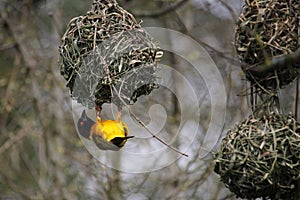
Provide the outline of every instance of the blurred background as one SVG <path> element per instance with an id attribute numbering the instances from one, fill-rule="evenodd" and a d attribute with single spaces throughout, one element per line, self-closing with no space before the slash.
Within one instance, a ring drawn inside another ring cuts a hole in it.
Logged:
<path id="1" fill-rule="evenodd" d="M 0 114 L 0 199 L 126 199 L 135 200 L 150 199 L 185 199 L 214 200 L 237 199 L 220 183 L 219 178 L 213 171 L 214 163 L 211 158 L 199 159 L 199 149 L 194 145 L 189 158 L 182 158 L 162 169 L 151 172 L 133 174 L 115 170 L 96 160 L 87 150 L 77 133 L 73 118 L 71 101 L 68 90 L 65 86 L 66 82 L 60 74 L 58 49 L 63 34 L 69 21 L 76 16 L 83 15 L 89 10 L 92 0 L 0 0 Z M 223 132 L 218 134 L 226 134 L 226 130 L 247 116 L 249 111 L 245 95 L 247 87 L 235 53 L 234 42 L 235 23 L 243 6 L 242 0 L 120 0 L 119 4 L 134 15 L 137 19 L 143 21 L 142 26 L 161 27 L 172 29 L 183 33 L 191 37 L 204 47 L 216 64 L 222 76 L 227 95 L 226 116 Z M 194 88 L 199 87 L 199 101 L 202 99 L 199 129 L 205 131 L 209 123 L 210 105 L 208 90 L 201 86 L 202 80 L 194 76 L 193 70 L 185 66 L 185 62 L 167 52 L 161 62 L 178 69 L 187 76 Z M 157 95 L 153 92 L 143 104 L 137 104 L 135 111 L 145 121 L 149 120 L 148 113 L 151 102 L 171 102 L 164 105 L 168 115 L 165 129 L 170 133 L 177 128 L 180 113 L 173 95 Z M 283 105 L 286 113 L 292 111 L 295 86 L 291 85 L 281 92 L 284 96 Z M 179 90 L 185 89 L 178 83 L 173 86 Z"/>

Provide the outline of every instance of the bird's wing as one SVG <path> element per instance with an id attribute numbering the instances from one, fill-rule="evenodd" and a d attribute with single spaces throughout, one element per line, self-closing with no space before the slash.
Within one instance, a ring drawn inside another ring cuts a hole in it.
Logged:
<path id="1" fill-rule="evenodd" d="M 108 142 L 101 137 L 101 136 L 94 134 L 93 135 L 93 140 L 97 147 L 102 150 L 108 150 L 117 151 L 121 149 L 117 146 L 109 142 Z"/>

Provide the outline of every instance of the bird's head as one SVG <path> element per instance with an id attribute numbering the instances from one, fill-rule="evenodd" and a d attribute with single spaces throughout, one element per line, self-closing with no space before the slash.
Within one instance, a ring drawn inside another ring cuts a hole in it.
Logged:
<path id="1" fill-rule="evenodd" d="M 77 127 L 80 134 L 82 136 L 85 138 L 89 139 L 90 133 L 91 128 L 95 123 L 92 119 L 87 116 L 85 110 L 83 110 L 83 111 L 80 118 L 79 119 L 77 123 Z"/>

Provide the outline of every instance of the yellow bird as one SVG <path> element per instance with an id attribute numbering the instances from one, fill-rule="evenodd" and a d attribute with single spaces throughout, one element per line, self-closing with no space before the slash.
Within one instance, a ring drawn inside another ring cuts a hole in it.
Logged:
<path id="1" fill-rule="evenodd" d="M 128 136 L 129 129 L 125 122 L 121 121 L 121 112 L 118 113 L 117 118 L 116 120 L 108 120 L 102 121 L 101 117 L 99 115 L 97 118 L 97 122 L 93 123 L 91 119 L 86 116 L 85 111 L 83 111 L 82 115 L 78 122 L 78 127 L 79 133 L 83 136 L 87 138 L 87 134 L 85 133 L 89 132 L 89 136 L 88 138 L 93 141 L 94 141 L 98 148 L 102 149 L 103 150 L 118 150 L 125 145 L 125 144 L 129 138 L 133 138 L 135 136 Z"/>

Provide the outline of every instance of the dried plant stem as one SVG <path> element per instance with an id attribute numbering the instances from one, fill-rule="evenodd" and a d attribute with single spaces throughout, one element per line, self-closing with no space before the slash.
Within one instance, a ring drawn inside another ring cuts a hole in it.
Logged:
<path id="1" fill-rule="evenodd" d="M 4 143 L 0 148 L 0 155 L 1 155 L 8 149 L 17 142 L 19 142 L 26 136 L 28 132 L 27 132 L 23 130 L 21 131 L 20 131 L 16 134 L 18 135 L 16 135 Z"/>
<path id="2" fill-rule="evenodd" d="M 128 109 L 129 114 L 142 126 L 148 131 L 146 132 L 149 132 L 153 137 L 154 138 L 171 149 L 180 154 L 184 156 L 188 157 L 188 155 L 182 152 L 168 144 L 162 139 L 154 134 L 145 124 L 145 123 L 138 118 L 130 109 L 128 105 L 126 103 L 120 96 L 120 95 L 115 87 L 111 88 L 114 90 L 117 95 L 118 93 L 118 97 L 125 107 L 129 108 Z M 119 107 L 118 109 L 120 109 Z"/>
<path id="3" fill-rule="evenodd" d="M 295 105 L 295 110 L 294 111 L 295 119 L 298 120 L 298 109 L 299 95 L 299 78 L 298 76 L 296 83 L 296 90 Z"/>
<path id="4" fill-rule="evenodd" d="M 146 132 L 149 132 L 153 137 L 154 138 L 171 149 L 180 154 L 184 156 L 188 157 L 188 155 L 184 153 L 173 147 L 167 143 L 159 137 L 154 134 L 139 118 L 129 109 L 129 112 L 132 117 L 142 126 L 148 131 Z"/>
<path id="5" fill-rule="evenodd" d="M 272 58 L 271 60 L 267 62 L 263 65 L 253 66 L 249 66 L 245 69 L 243 70 L 246 70 L 254 72 L 267 73 L 274 70 L 280 70 L 285 68 L 288 66 L 292 66 L 298 62 L 300 58 L 300 48 L 298 48 L 296 52 L 287 55 L 283 55 L 276 57 Z"/>
<path id="6" fill-rule="evenodd" d="M 175 3 L 169 7 L 166 8 L 158 11 L 159 12 L 149 13 L 135 13 L 135 16 L 142 18 L 155 18 L 160 17 L 167 14 L 175 11 L 179 8 L 181 7 L 189 1 L 190 0 L 182 0 Z"/>

